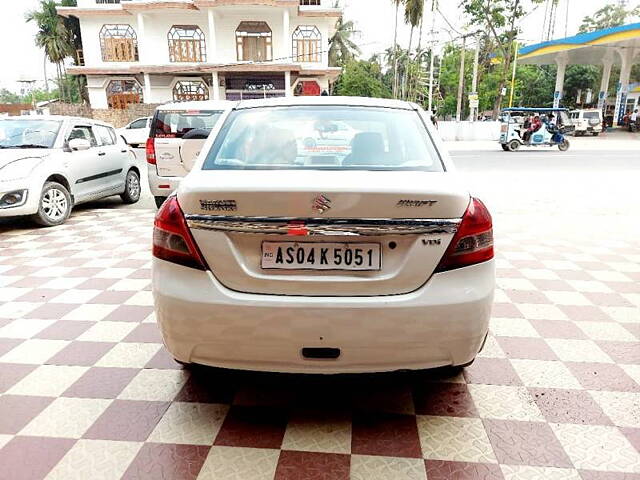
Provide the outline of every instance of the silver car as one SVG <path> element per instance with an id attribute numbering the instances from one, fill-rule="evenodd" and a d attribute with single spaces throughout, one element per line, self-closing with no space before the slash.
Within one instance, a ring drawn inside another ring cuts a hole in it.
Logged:
<path id="1" fill-rule="evenodd" d="M 111 125 L 93 119 L 57 116 L 38 116 L 9 118 L 0 120 L 0 217 L 31 216 L 34 221 L 44 226 L 53 226 L 61 224 L 68 218 L 74 205 L 114 195 L 120 195 L 124 203 L 136 203 L 140 197 L 140 172 L 133 152 L 116 133 Z"/>

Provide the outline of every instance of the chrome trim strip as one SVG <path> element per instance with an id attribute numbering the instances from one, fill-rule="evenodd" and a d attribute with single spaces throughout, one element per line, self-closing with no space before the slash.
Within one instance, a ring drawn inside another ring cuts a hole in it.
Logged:
<path id="1" fill-rule="evenodd" d="M 461 221 L 461 218 L 451 219 L 382 219 L 378 218 L 366 219 L 320 218 L 268 217 L 243 217 L 192 215 L 186 215 L 187 224 L 190 228 L 195 229 L 239 233 L 286 235 L 295 228 L 298 221 L 307 232 L 307 236 L 364 236 L 422 234 L 452 234 L 456 232 Z"/>

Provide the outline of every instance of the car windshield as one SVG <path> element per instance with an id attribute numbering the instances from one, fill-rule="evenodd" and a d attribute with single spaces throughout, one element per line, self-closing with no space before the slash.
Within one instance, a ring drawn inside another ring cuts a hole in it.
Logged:
<path id="1" fill-rule="evenodd" d="M 591 119 L 596 118 L 594 119 L 599 119 L 600 114 L 596 111 L 597 112 L 584 112 L 583 114 L 583 118 L 587 119 Z"/>
<path id="2" fill-rule="evenodd" d="M 210 133 L 223 111 L 193 110 L 188 111 L 182 110 L 177 110 L 173 111 L 165 110 L 158 111 L 154 120 L 153 131 L 154 138 L 181 138 L 187 133 L 193 130 L 204 130 Z"/>
<path id="3" fill-rule="evenodd" d="M 62 122 L 53 120 L 10 119 L 8 120 L 0 120 L 0 148 L 52 148 L 57 137 Z"/>
<path id="4" fill-rule="evenodd" d="M 226 169 L 300 169 L 365 170 L 412 170 L 443 171 L 442 162 L 426 128 L 417 112 L 412 110 L 370 107 L 330 106 L 298 106 L 294 107 L 267 107 L 242 110 L 232 112 L 222 128 L 203 166 L 203 170 Z"/>

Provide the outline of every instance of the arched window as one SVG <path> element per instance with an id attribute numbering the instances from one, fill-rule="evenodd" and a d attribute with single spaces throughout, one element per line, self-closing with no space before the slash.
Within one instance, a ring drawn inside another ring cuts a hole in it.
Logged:
<path id="1" fill-rule="evenodd" d="M 181 80 L 176 83 L 173 89 L 173 97 L 174 101 L 200 101 L 209 100 L 209 90 L 206 84 L 201 80 Z"/>
<path id="2" fill-rule="evenodd" d="M 106 90 L 107 99 L 109 107 L 115 109 L 126 109 L 127 105 L 141 103 L 143 102 L 143 93 L 142 88 L 136 80 L 130 79 L 126 79 L 124 80 L 111 80 L 108 84 Z"/>
<path id="3" fill-rule="evenodd" d="M 204 32 L 196 25 L 174 25 L 170 30 L 168 34 L 169 52 L 170 62 L 206 62 L 206 46 Z"/>
<path id="4" fill-rule="evenodd" d="M 294 61 L 303 62 L 321 62 L 321 36 L 320 32 L 316 26 L 308 25 L 302 25 L 297 27 L 293 33 L 292 40 L 293 38 L 292 50 Z"/>
<path id="5" fill-rule="evenodd" d="M 138 50 L 137 37 L 135 31 L 130 25 L 124 24 L 107 24 L 102 27 L 99 34 L 103 62 L 133 62 L 138 61 Z"/>
<path id="6" fill-rule="evenodd" d="M 236 29 L 237 51 L 237 57 L 238 61 L 250 61 L 259 62 L 272 60 L 272 32 L 268 24 L 262 21 L 242 21 Z"/>

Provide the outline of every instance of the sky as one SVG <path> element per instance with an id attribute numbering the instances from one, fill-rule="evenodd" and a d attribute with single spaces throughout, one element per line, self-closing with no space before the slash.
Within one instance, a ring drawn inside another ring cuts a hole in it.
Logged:
<path id="1" fill-rule="evenodd" d="M 0 38 L 2 66 L 0 70 L 0 88 L 8 88 L 15 91 L 18 86 L 17 81 L 21 79 L 36 79 L 42 82 L 44 77 L 43 68 L 43 52 L 34 45 L 35 25 L 24 21 L 24 14 L 38 5 L 39 0 L 0 0 L 3 8 L 0 17 Z M 381 52 L 393 43 L 395 10 L 391 0 L 341 0 L 345 6 L 345 18 L 355 22 L 359 37 L 354 40 L 361 46 L 363 57 L 368 58 L 371 54 Z M 567 2 L 569 6 L 567 29 L 568 35 L 575 34 L 584 16 L 589 15 L 608 3 L 610 0 L 559 0 L 558 15 L 555 38 L 564 37 Z M 531 11 L 522 21 L 521 26 L 523 30 L 521 37 L 527 43 L 538 43 L 541 39 L 541 27 L 545 13 L 544 4 Z M 464 28 L 464 18 L 458 7 L 460 0 L 439 0 L 440 11 L 458 32 Z M 446 23 L 441 15 L 437 15 L 435 24 L 440 44 L 457 36 Z M 410 28 L 399 21 L 399 44 L 408 45 Z M 425 32 L 431 23 L 430 11 L 425 20 Z M 51 78 L 55 75 L 54 67 L 49 64 L 48 73 Z M 640 0 L 627 2 L 633 6 L 639 4 Z"/>

